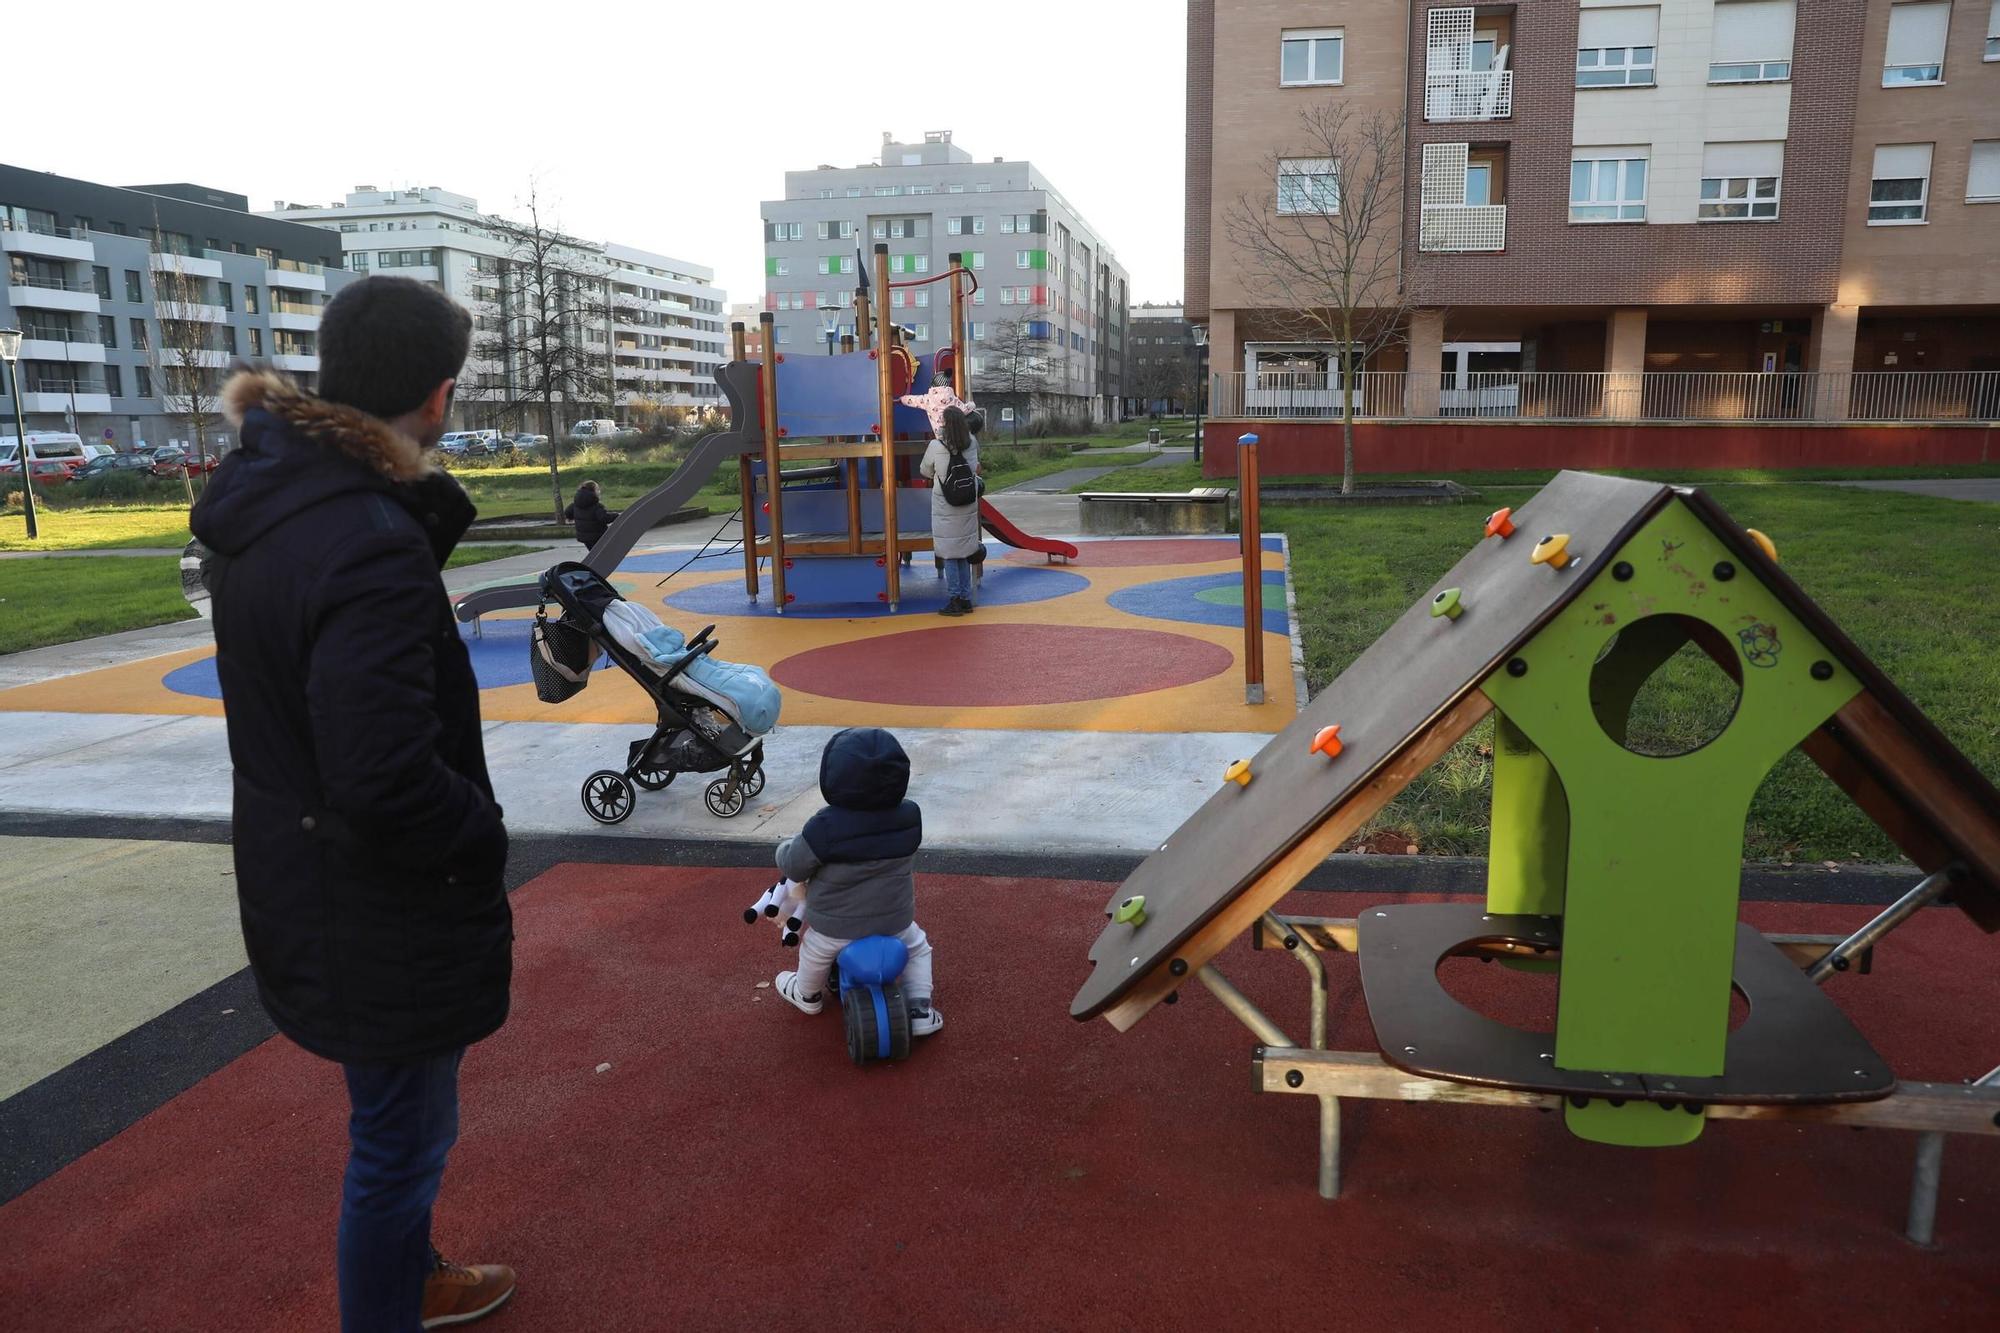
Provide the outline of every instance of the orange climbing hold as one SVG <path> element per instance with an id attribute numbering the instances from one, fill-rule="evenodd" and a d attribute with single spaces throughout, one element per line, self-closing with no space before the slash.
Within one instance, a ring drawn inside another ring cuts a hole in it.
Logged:
<path id="1" fill-rule="evenodd" d="M 1339 738 L 1340 725 L 1334 724 L 1322 728 L 1316 733 L 1311 746 L 1311 752 L 1323 754 L 1331 760 L 1342 752 L 1342 744 Z"/>
<path id="2" fill-rule="evenodd" d="M 1512 507 L 1503 507 L 1489 516 L 1485 524 L 1485 532 L 1488 537 L 1497 536 L 1504 540 L 1514 534 L 1515 526 L 1511 519 Z"/>
<path id="3" fill-rule="evenodd" d="M 1774 542 L 1764 533 L 1756 529 L 1745 529 L 1746 532 L 1773 563 L 1777 563 L 1780 559 Z"/>

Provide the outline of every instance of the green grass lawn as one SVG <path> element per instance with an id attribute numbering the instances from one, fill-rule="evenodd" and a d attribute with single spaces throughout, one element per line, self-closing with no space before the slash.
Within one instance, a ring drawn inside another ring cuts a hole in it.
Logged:
<path id="1" fill-rule="evenodd" d="M 178 556 L 104 557 L 59 557 L 0 560 L 0 654 L 185 620 L 196 616 L 182 594 Z M 451 568 L 532 553 L 542 548 L 520 544 L 460 547 L 446 564 Z"/>
<path id="2" fill-rule="evenodd" d="M 17 509 L 0 514 L 0 551 L 132 548 L 179 548 L 189 540 L 187 505 L 176 505 L 103 506 L 84 509 L 37 508 L 39 539 L 30 542 L 26 535 L 25 515 Z"/>
<path id="3" fill-rule="evenodd" d="M 2000 564 L 2000 506 L 1817 486 L 1779 484 L 1722 493 L 1737 520 L 1771 534 L 1791 575 L 1984 772 L 2000 775 L 2000 659 L 1987 649 L 2000 638 L 2000 605 L 1987 595 L 1986 584 Z M 1473 511 L 1461 506 L 1378 507 L 1352 510 L 1275 506 L 1264 511 L 1264 527 L 1287 533 L 1309 686 L 1322 689 L 1460 558 L 1479 534 Z M 1780 763 L 1763 785 L 1751 807 L 1745 856 L 1762 860 L 1895 860 L 1900 853 L 1810 762 L 1795 752 Z M 1393 830 L 1427 853 L 1478 855 L 1487 849 L 1491 722 L 1482 724 L 1372 822 L 1364 834 Z M 1634 730 L 1668 743 L 1710 734 L 1733 704 L 1733 692 L 1703 655 L 1689 650 L 1660 670 L 1634 710 Z M 1494 505 L 1521 504 L 1533 488 L 1488 487 Z"/>

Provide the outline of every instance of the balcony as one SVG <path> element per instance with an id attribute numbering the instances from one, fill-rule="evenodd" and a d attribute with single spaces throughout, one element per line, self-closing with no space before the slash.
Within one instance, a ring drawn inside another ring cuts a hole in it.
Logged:
<path id="1" fill-rule="evenodd" d="M 317 372 L 320 367 L 320 359 L 317 354 L 310 354 L 294 352 L 274 352 L 268 360 L 273 368 L 290 372 Z"/>
<path id="2" fill-rule="evenodd" d="M 18 354 L 21 360 L 63 363 L 104 363 L 105 351 L 98 334 L 57 328 L 37 327 L 31 323 L 25 330 Z"/>
<path id="3" fill-rule="evenodd" d="M 38 309 L 95 314 L 101 311 L 100 299 L 91 283 L 87 281 L 28 274 L 9 275 L 7 290 L 8 302 L 16 309 Z"/>
<path id="4" fill-rule="evenodd" d="M 88 240 L 88 234 L 82 228 L 65 228 L 0 221 L 0 252 L 16 253 L 69 262 L 93 262 L 95 257 L 94 244 Z"/>
<path id="5" fill-rule="evenodd" d="M 1355 417 L 1379 420 L 1465 420 L 1573 422 L 1655 422 L 1722 421 L 1768 423 L 1815 420 L 1825 422 L 1980 422 L 2000 419 L 2000 371 L 1876 372 L 1539 372 L 1505 371 L 1431 374 L 1371 370 L 1357 375 L 1351 392 Z M 1337 375 L 1324 371 L 1267 371 L 1212 374 L 1210 408 L 1216 418 L 1330 420 L 1342 417 Z"/>
<path id="6" fill-rule="evenodd" d="M 327 289 L 322 266 L 302 262 L 281 259 L 267 265 L 265 277 L 267 284 L 275 288 L 286 288 L 298 290 L 323 292 Z"/>
<path id="7" fill-rule="evenodd" d="M 168 301 L 159 304 L 159 314 L 162 319 L 219 324 L 227 323 L 230 312 L 221 306 L 204 303 L 180 303 Z"/>
<path id="8" fill-rule="evenodd" d="M 283 330 L 302 333 L 316 332 L 320 324 L 320 317 L 316 310 L 311 314 L 297 313 L 297 308 L 274 307 L 268 316 L 269 326 L 275 330 Z"/>
<path id="9" fill-rule="evenodd" d="M 1427 252 L 1492 252 L 1505 250 L 1507 205 L 1424 205 L 1421 211 L 1420 250 Z"/>
<path id="10" fill-rule="evenodd" d="M 25 390 L 21 395 L 22 410 L 28 413 L 61 414 L 74 409 L 78 414 L 110 412 L 110 400 L 106 386 L 101 380 L 85 378 L 67 378 L 27 375 Z"/>
<path id="11" fill-rule="evenodd" d="M 219 280 L 224 276 L 221 262 L 204 257 L 160 252 L 152 252 L 149 257 L 149 266 L 154 273 L 178 273 L 190 279 L 210 279 Z"/>
<path id="12" fill-rule="evenodd" d="M 1494 121 L 1511 117 L 1514 70 L 1432 70 L 1426 73 L 1425 100 L 1425 120 L 1433 123 Z"/>

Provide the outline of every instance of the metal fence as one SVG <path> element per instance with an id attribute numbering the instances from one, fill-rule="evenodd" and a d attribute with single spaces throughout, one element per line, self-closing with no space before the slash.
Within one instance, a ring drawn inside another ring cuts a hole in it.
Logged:
<path id="1" fill-rule="evenodd" d="M 2000 421 L 2000 371 L 1876 372 L 1481 372 L 1429 374 L 1371 370 L 1354 375 L 1349 389 L 1356 418 L 1419 420 L 1464 419 L 1570 421 Z M 1279 419 L 1339 419 L 1343 413 L 1338 376 L 1322 370 L 1212 373 L 1208 411 L 1214 416 Z"/>

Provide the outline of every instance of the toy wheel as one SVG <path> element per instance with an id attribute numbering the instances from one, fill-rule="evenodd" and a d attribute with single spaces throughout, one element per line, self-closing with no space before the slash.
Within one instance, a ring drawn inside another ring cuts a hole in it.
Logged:
<path id="1" fill-rule="evenodd" d="M 711 813 L 722 818 L 732 817 L 742 812 L 747 800 L 745 785 L 736 783 L 732 792 L 729 778 L 721 778 L 710 782 L 704 790 L 704 802 Z"/>
<path id="2" fill-rule="evenodd" d="M 632 780 L 641 788 L 650 792 L 663 790 L 672 783 L 677 774 L 672 770 L 649 768 L 640 768 L 634 772 Z"/>
<path id="3" fill-rule="evenodd" d="M 766 775 L 760 766 L 751 772 L 745 779 L 742 785 L 747 797 L 753 799 L 763 792 L 766 782 Z"/>
<path id="4" fill-rule="evenodd" d="M 852 1061 L 858 1065 L 885 1058 L 898 1060 L 908 1056 L 911 1039 L 907 1002 L 899 985 L 871 986 L 856 989 L 843 1009 L 848 1051 Z M 886 1037 L 887 1053 L 883 1052 L 884 1036 L 874 999 L 877 990 L 881 995 L 888 1022 Z"/>
<path id="5" fill-rule="evenodd" d="M 600 770 L 587 777 L 582 787 L 581 797 L 584 810 L 597 822 L 608 825 L 622 822 L 631 814 L 635 804 L 635 790 L 619 771 Z"/>

